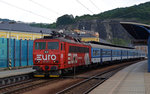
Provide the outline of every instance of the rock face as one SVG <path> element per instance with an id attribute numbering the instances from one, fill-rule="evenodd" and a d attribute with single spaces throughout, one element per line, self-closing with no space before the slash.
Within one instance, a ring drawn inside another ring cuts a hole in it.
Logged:
<path id="1" fill-rule="evenodd" d="M 93 20 L 89 21 L 80 21 L 76 23 L 74 27 L 75 29 L 84 30 L 88 30 L 92 31 L 99 32 L 100 38 L 107 40 L 112 40 L 110 39 L 116 38 L 128 40 L 132 39 L 132 38 L 127 32 L 120 24 L 119 21 L 107 20 L 102 20 L 104 21 L 100 20 Z"/>

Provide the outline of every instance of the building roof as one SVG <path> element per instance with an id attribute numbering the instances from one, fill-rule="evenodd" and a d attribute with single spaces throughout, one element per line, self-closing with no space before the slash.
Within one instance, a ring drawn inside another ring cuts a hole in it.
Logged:
<path id="1" fill-rule="evenodd" d="M 104 45 L 108 46 L 113 47 L 125 48 L 130 49 L 135 49 L 133 47 L 129 47 L 116 45 L 108 43 L 99 42 L 93 41 L 89 42 L 93 44 Z"/>
<path id="2" fill-rule="evenodd" d="M 33 27 L 27 24 L 22 23 L 10 22 L 1 22 L 0 25 L 0 30 L 14 31 L 25 32 L 37 33 L 41 33 L 42 30 L 42 33 L 49 34 L 50 34 L 52 30 L 45 28 L 43 28 Z"/>

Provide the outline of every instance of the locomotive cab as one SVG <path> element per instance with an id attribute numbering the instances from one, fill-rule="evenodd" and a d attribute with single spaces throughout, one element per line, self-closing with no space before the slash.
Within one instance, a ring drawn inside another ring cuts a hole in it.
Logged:
<path id="1" fill-rule="evenodd" d="M 60 73 L 61 75 L 61 70 L 59 70 L 61 66 L 60 66 L 64 59 L 63 56 L 65 52 L 64 49 L 64 43 L 57 39 L 56 40 L 46 39 L 42 40 L 44 39 L 38 39 L 34 41 L 33 52 L 34 53 L 33 56 L 33 62 L 34 64 L 33 69 L 37 70 L 36 71 L 34 75 L 36 77 L 43 77 L 47 76 L 52 77 L 59 77 Z"/>

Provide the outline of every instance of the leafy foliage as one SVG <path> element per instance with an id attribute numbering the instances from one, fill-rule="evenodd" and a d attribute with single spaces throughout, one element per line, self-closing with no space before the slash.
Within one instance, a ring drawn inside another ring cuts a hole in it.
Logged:
<path id="1" fill-rule="evenodd" d="M 56 23 L 49 24 L 37 23 L 32 23 L 29 25 L 35 27 L 48 28 L 56 28 Z"/>
<path id="2" fill-rule="evenodd" d="M 147 2 L 142 4 L 131 6 L 132 7 L 118 8 L 112 10 L 106 11 L 102 13 L 98 14 L 90 15 L 89 14 L 81 16 L 76 16 L 75 18 L 71 15 L 67 15 L 67 14 L 62 16 L 57 19 L 56 23 L 48 24 L 46 25 L 41 23 L 39 24 L 31 24 L 31 26 L 43 27 L 46 28 L 55 28 L 59 26 L 67 25 L 72 24 L 78 21 L 83 20 L 94 20 L 99 19 L 103 20 L 108 19 L 116 19 L 129 20 L 133 21 L 132 20 L 143 23 L 148 24 L 150 24 L 150 18 L 149 20 L 150 14 L 150 2 Z"/>
<path id="3" fill-rule="evenodd" d="M 74 17 L 72 16 L 74 15 L 66 15 L 68 14 L 62 16 L 58 18 L 57 17 L 56 26 L 66 25 L 73 24 L 75 21 Z"/>
<path id="4" fill-rule="evenodd" d="M 14 20 L 6 19 L 1 19 L 0 17 L 0 21 L 9 22 L 14 21 L 12 22 L 16 22 Z"/>
<path id="5" fill-rule="evenodd" d="M 77 21 L 80 20 L 84 20 L 99 19 L 103 19 L 101 20 L 108 19 L 120 19 L 118 18 L 125 19 L 129 19 L 127 20 L 132 19 L 134 19 L 139 22 L 145 23 L 148 24 L 146 23 L 150 24 L 150 18 L 149 20 L 150 14 L 150 2 L 147 2 L 142 4 L 131 6 L 132 7 L 121 8 L 117 8 L 112 10 L 106 11 L 102 13 L 95 15 L 97 14 L 93 15 L 85 15 L 78 17 L 77 15 L 76 19 Z"/>
<path id="6" fill-rule="evenodd" d="M 114 38 L 108 42 L 111 42 L 112 44 L 124 46 L 130 46 L 128 44 L 132 43 L 131 42 L 130 40 L 126 40 L 118 38 Z"/>

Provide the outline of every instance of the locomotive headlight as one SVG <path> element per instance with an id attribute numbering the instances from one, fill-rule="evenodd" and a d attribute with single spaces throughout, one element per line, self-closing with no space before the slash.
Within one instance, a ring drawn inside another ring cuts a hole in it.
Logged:
<path id="1" fill-rule="evenodd" d="M 54 63 L 58 63 L 58 61 L 53 61 Z"/>
<path id="2" fill-rule="evenodd" d="M 40 61 L 36 60 L 35 59 L 35 63 L 40 63 Z"/>

